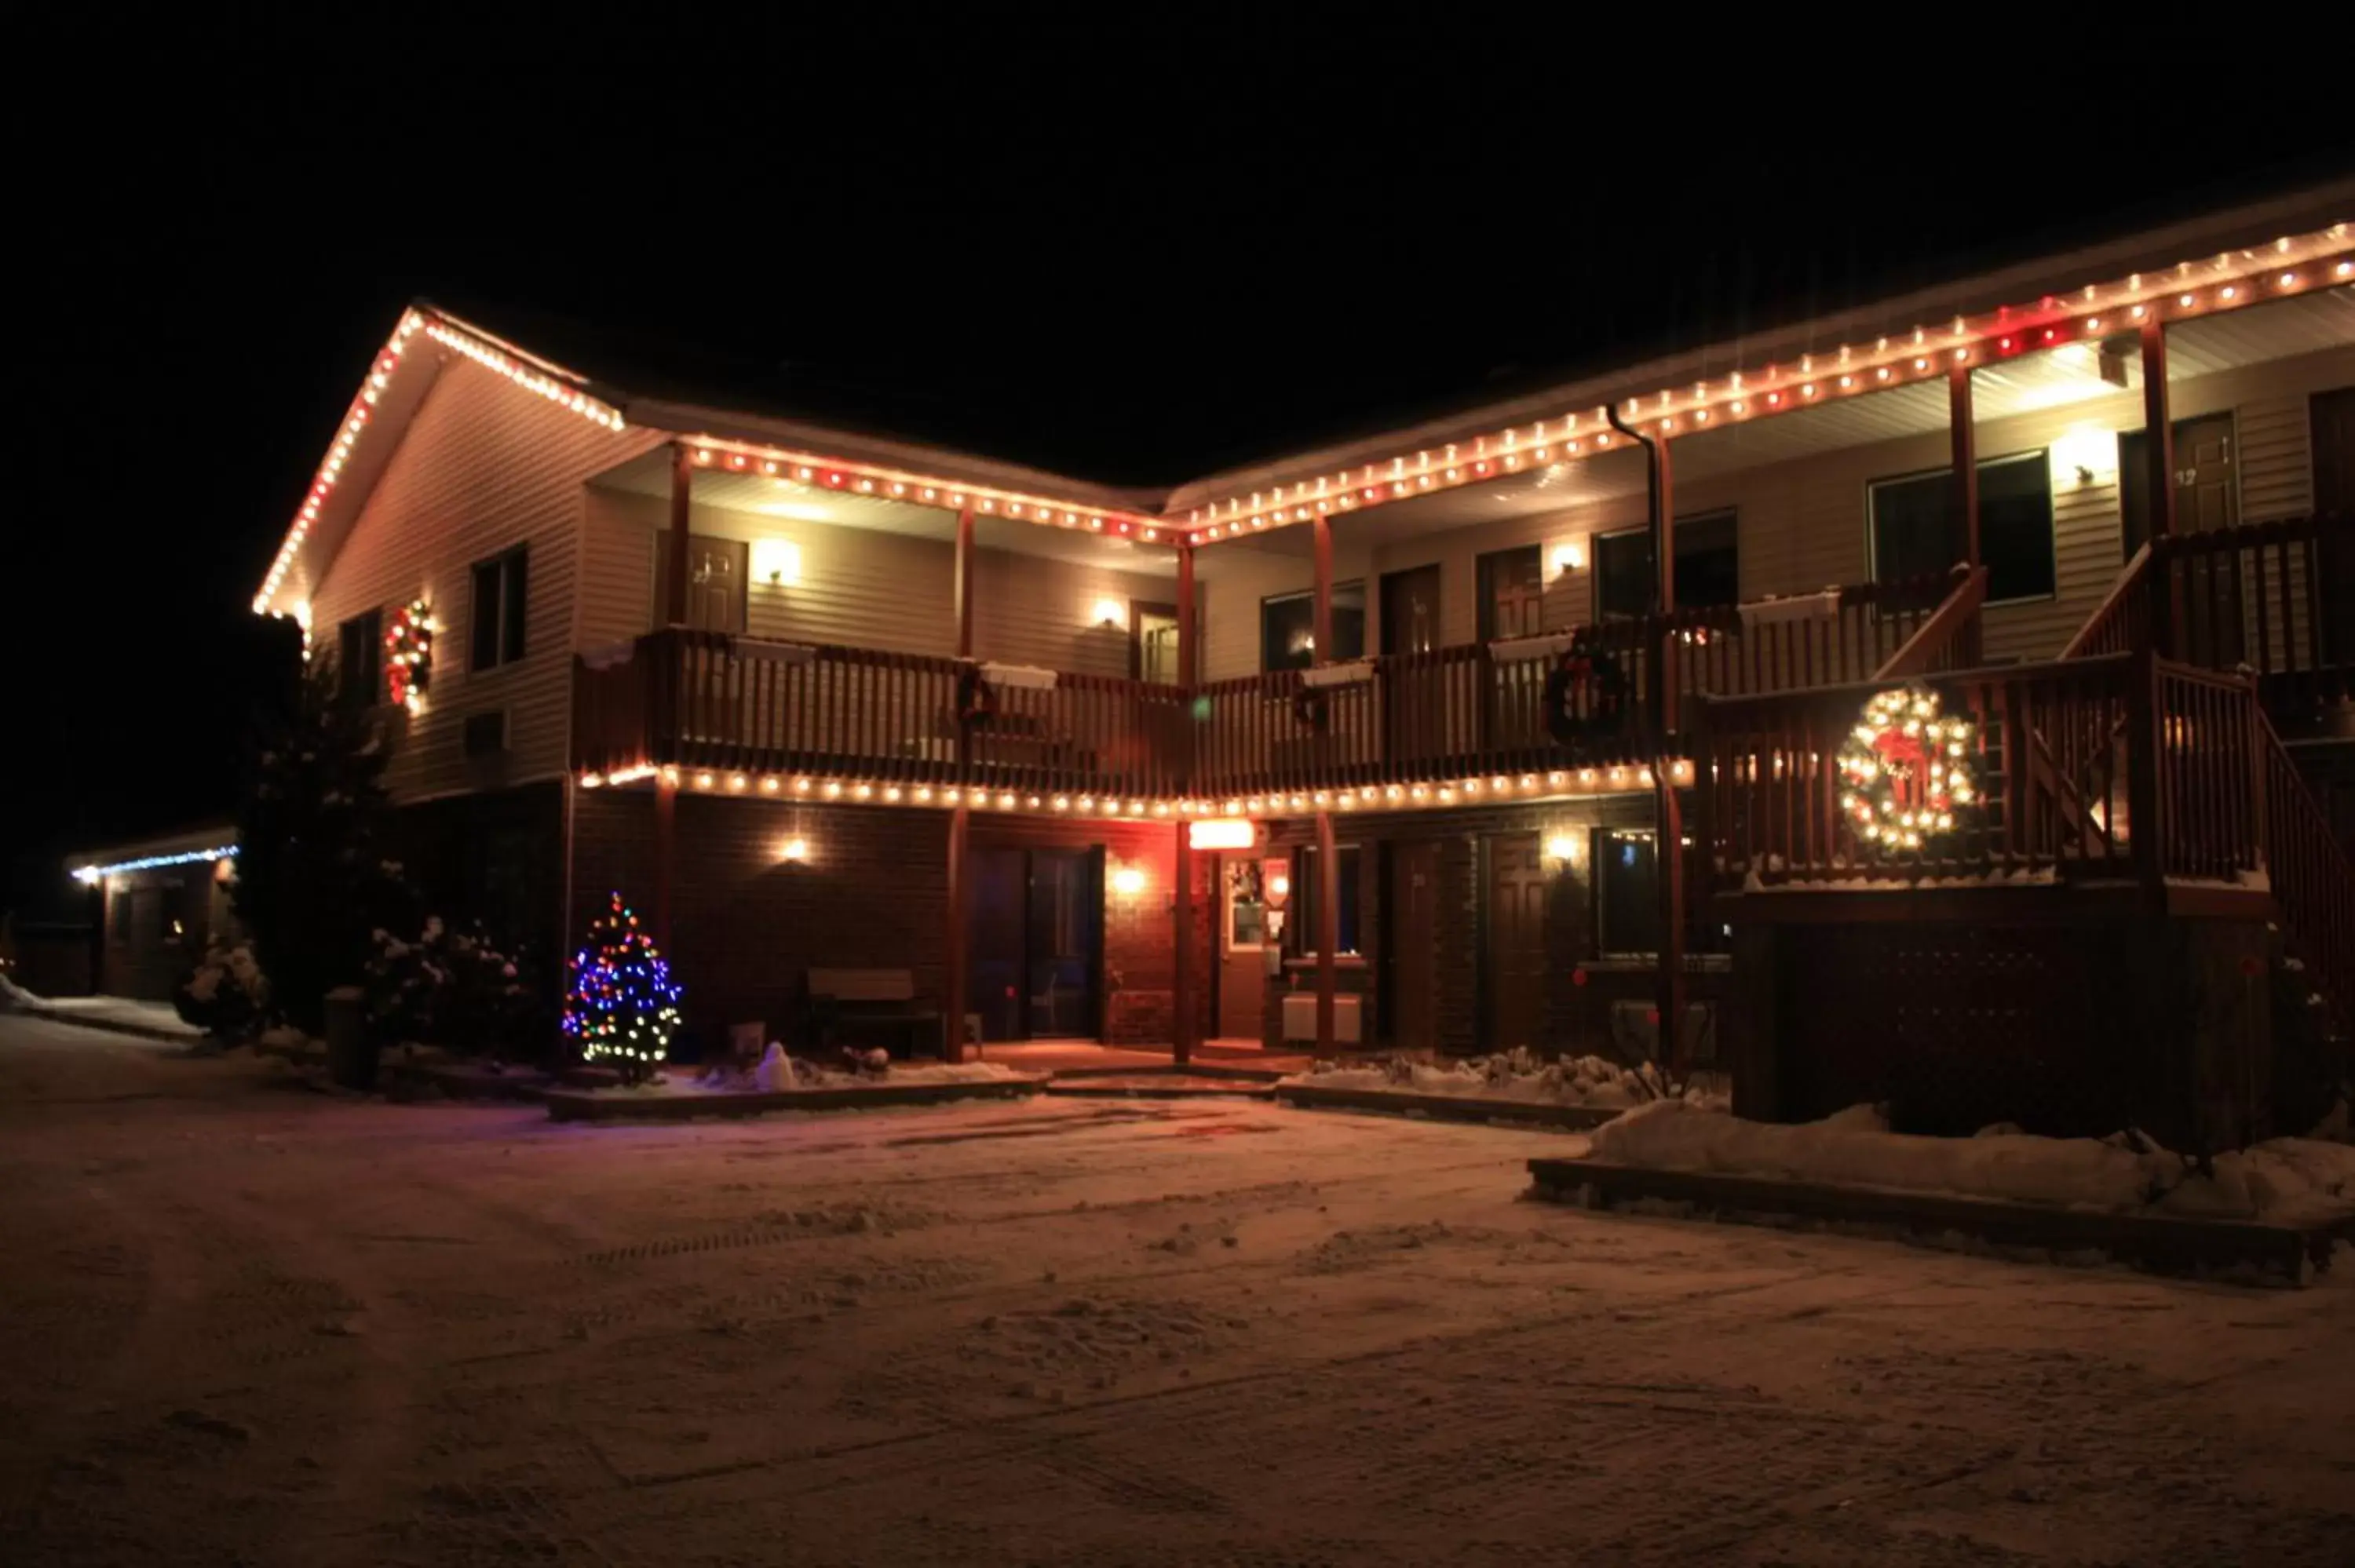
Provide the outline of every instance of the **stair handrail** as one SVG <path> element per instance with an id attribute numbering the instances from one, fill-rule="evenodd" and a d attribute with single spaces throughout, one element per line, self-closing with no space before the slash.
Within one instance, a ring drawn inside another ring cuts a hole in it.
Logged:
<path id="1" fill-rule="evenodd" d="M 1983 566 L 1958 569 L 1955 586 L 1934 611 L 1876 671 L 1873 679 L 1881 682 L 1908 678 L 1927 673 L 1952 641 L 1972 621 L 1985 602 L 1988 573 Z"/>
<path id="2" fill-rule="evenodd" d="M 2355 869 L 2322 809 L 2262 706 L 2254 708 L 2263 773 L 2264 816 L 2261 830 L 2266 875 L 2286 933 L 2299 960 L 2312 966 L 2320 982 L 2314 987 L 2331 1012 L 2339 1033 L 2355 1031 Z"/>
<path id="3" fill-rule="evenodd" d="M 2058 655 L 2063 661 L 2102 653 L 2133 651 L 2140 641 L 2132 615 L 2146 605 L 2145 590 L 2152 571 L 2155 555 L 2151 543 L 2145 541 L 2121 569 L 2108 592 Z M 2147 631 L 2147 620 L 2141 630 Z"/>

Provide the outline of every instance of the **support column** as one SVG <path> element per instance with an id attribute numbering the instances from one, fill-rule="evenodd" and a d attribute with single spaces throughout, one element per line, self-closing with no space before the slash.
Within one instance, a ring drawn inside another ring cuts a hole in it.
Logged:
<path id="1" fill-rule="evenodd" d="M 1198 646 L 1195 567 L 1191 548 L 1182 547 L 1178 550 L 1176 610 L 1178 619 L 1178 683 L 1189 691 L 1198 682 Z"/>
<path id="2" fill-rule="evenodd" d="M 1673 480 L 1669 441 L 1664 434 L 1653 440 L 1652 450 L 1659 608 L 1663 620 L 1658 658 L 1660 743 L 1654 754 L 1657 896 L 1662 927 L 1655 1003 L 1660 1021 L 1657 1036 L 1663 1069 L 1680 1074 L 1686 973 L 1685 881 L 1681 804 L 1671 777 L 1674 759 L 1685 745 L 1678 696 L 1682 644 L 1679 633 L 1668 622 L 1676 607 Z"/>
<path id="3" fill-rule="evenodd" d="M 1195 1014 L 1193 859 L 1188 822 L 1181 821 L 1175 825 L 1173 908 L 1174 943 L 1172 1015 L 1172 1065 L 1181 1068 L 1190 1065 L 1196 1036 Z"/>
<path id="4" fill-rule="evenodd" d="M 973 616 L 975 598 L 975 514 L 969 506 L 958 512 L 954 556 L 953 601 L 956 658 L 970 659 L 973 655 Z M 955 761 L 962 770 L 971 762 L 972 746 L 970 726 L 960 721 L 955 726 Z"/>
<path id="5" fill-rule="evenodd" d="M 1319 889 L 1318 929 L 1310 934 L 1317 945 L 1316 989 L 1317 1049 L 1320 1057 L 1329 1057 L 1335 1053 L 1338 882 L 1337 852 L 1330 812 L 1321 810 L 1316 813 Z M 1320 666 L 1332 662 L 1334 650 L 1332 619 L 1333 555 L 1330 522 L 1321 513 L 1313 518 L 1313 664 Z"/>
<path id="6" fill-rule="evenodd" d="M 1982 561 L 1971 366 L 1957 362 L 1949 368 L 1950 458 L 1956 508 L 1964 528 L 1965 562 L 1969 568 L 1977 569 Z"/>
<path id="7" fill-rule="evenodd" d="M 677 961 L 673 947 L 672 912 L 677 852 L 676 815 L 678 789 L 675 771 L 666 768 L 656 774 L 655 800 L 655 881 L 654 915 L 655 940 L 667 959 Z"/>
<path id="8" fill-rule="evenodd" d="M 2178 524 L 2174 444 L 2168 384 L 2165 325 L 2154 314 L 2144 320 L 2140 334 L 2145 418 L 2148 535 L 2153 553 L 2176 532 Z M 2177 601 L 2181 588 L 2169 563 L 2156 559 L 2152 564 L 2157 575 L 2151 594 L 2153 647 L 2163 653 L 2173 646 L 2173 628 L 2182 623 L 2182 608 Z"/>
<path id="9" fill-rule="evenodd" d="M 1179 1067 L 1189 1065 L 1198 1035 L 1194 938 L 1193 860 L 1188 823 L 1183 821 L 1175 824 L 1175 885 L 1173 900 L 1176 946 L 1173 976 L 1173 1064 Z M 1178 620 L 1178 680 L 1188 701 L 1184 724 L 1186 745 L 1178 761 L 1189 784 L 1193 773 L 1191 698 L 1199 676 L 1195 568 L 1191 548 L 1182 546 L 1178 549 L 1176 609 Z"/>
<path id="10" fill-rule="evenodd" d="M 1313 663 L 1321 665 L 1332 661 L 1332 615 L 1333 556 L 1330 524 L 1322 514 L 1313 519 L 1313 561 L 1314 577 L 1312 633 L 1314 638 Z"/>
<path id="11" fill-rule="evenodd" d="M 1316 812 L 1316 842 L 1318 855 L 1318 916 L 1315 937 L 1317 943 L 1316 1001 L 1317 1053 L 1320 1058 L 1329 1058 L 1336 1053 L 1337 963 L 1339 889 L 1338 861 L 1332 815 L 1327 810 Z"/>
<path id="12" fill-rule="evenodd" d="M 964 1028 L 969 992 L 968 924 L 965 916 L 965 874 L 969 829 L 969 809 L 960 804 L 951 814 L 948 837 L 946 875 L 946 959 L 942 1005 L 943 1033 L 943 1055 L 949 1062 L 963 1062 L 969 1058 Z"/>
<path id="13" fill-rule="evenodd" d="M 687 625 L 689 591 L 692 461 L 688 446 L 683 442 L 672 443 L 672 471 L 669 506 L 668 571 L 664 621 L 667 626 L 681 627 Z"/>

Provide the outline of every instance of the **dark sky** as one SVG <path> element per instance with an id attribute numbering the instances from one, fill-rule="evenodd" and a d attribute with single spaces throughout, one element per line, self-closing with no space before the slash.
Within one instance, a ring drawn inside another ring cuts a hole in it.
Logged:
<path id="1" fill-rule="evenodd" d="M 1280 27 L 1252 10 L 1143 23 L 1109 8 L 905 20 L 868 33 L 746 35 L 640 15 L 627 32 L 506 41 L 394 26 L 338 37 L 38 24 L 18 38 L 17 70 L 53 68 L 11 108 L 15 270 L 15 480 L 7 527 L 5 898 L 20 909 L 55 905 L 68 850 L 229 814 L 248 693 L 286 650 L 245 608 L 357 378 L 406 300 L 552 313 L 690 344 L 776 378 L 807 402 L 903 408 L 911 426 L 1113 482 L 1161 482 L 1539 370 L 1719 336 L 2220 198 L 2253 196 L 2350 167 L 2346 132 L 2316 142 L 2333 90 L 2279 74 L 2137 118 L 2138 82 L 2219 66 L 2212 53 L 2141 66 L 2069 58 L 1940 70 L 1871 65 L 1717 81 L 1600 24 L 1548 42 L 1497 12 L 1337 10 Z"/>

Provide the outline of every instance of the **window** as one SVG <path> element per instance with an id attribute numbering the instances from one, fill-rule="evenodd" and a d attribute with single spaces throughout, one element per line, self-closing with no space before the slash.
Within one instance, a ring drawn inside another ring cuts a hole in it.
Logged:
<path id="1" fill-rule="evenodd" d="M 1314 643 L 1314 594 L 1304 592 L 1268 598 L 1263 600 L 1263 671 L 1270 672 L 1309 668 L 1316 660 Z M 1362 580 L 1335 585 L 1332 595 L 1332 630 L 1335 645 L 1329 657 L 1336 661 L 1357 659 L 1364 654 L 1366 605 L 1364 586 Z"/>
<path id="2" fill-rule="evenodd" d="M 1731 508 L 1678 519 L 1674 524 L 1675 599 L 1679 608 L 1736 604 L 1739 594 L 1737 514 Z M 1596 609 L 1601 616 L 1637 616 L 1647 612 L 1655 601 L 1655 566 L 1649 529 L 1645 527 L 1603 535 L 1595 541 Z"/>
<path id="3" fill-rule="evenodd" d="M 370 707 L 382 701 L 383 679 L 381 610 L 373 609 L 340 623 L 338 632 L 337 693 L 339 701 L 350 707 Z"/>
<path id="4" fill-rule="evenodd" d="M 1482 642 L 1538 635 L 1541 631 L 1542 569 L 1540 546 L 1531 546 L 1485 554 L 1476 558 L 1480 595 L 1476 633 Z"/>
<path id="5" fill-rule="evenodd" d="M 1298 933 L 1296 948 L 1302 955 L 1317 953 L 1318 913 L 1322 885 L 1316 849 L 1312 846 L 1300 850 L 1294 873 L 1292 928 Z M 1360 951 L 1359 938 L 1360 847 L 1356 845 L 1338 846 L 1337 953 L 1353 955 Z"/>
<path id="6" fill-rule="evenodd" d="M 126 886 L 118 886 L 111 891 L 108 914 L 111 941 L 116 945 L 127 945 L 130 940 L 133 916 L 132 891 Z"/>
<path id="7" fill-rule="evenodd" d="M 520 546 L 473 567 L 469 669 L 479 672 L 522 660 L 526 648 L 527 569 L 527 548 Z"/>
<path id="8" fill-rule="evenodd" d="M 1652 832 L 1603 829 L 1597 833 L 1596 878 L 1598 947 L 1603 954 L 1649 954 L 1658 950 L 1659 916 L 1657 884 L 1657 845 Z"/>
<path id="9" fill-rule="evenodd" d="M 181 881 L 169 881 L 160 884 L 158 904 L 158 938 L 165 944 L 179 944 L 186 935 L 186 888 Z"/>
<path id="10" fill-rule="evenodd" d="M 1987 602 L 2051 597 L 2055 590 L 2052 511 L 2048 454 L 2042 450 L 1980 461 L 1978 468 L 1980 549 L 1988 574 Z M 1947 570 L 1968 555 L 1950 470 L 1874 482 L 1869 489 L 1874 580 L 1884 584 Z"/>

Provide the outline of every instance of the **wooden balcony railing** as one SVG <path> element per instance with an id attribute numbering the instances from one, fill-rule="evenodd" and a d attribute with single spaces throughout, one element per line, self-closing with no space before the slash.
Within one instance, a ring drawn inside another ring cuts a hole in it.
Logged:
<path id="1" fill-rule="evenodd" d="M 1099 676 L 1062 674 L 1049 687 L 993 685 L 993 711 L 967 726 L 958 723 L 960 661 L 853 648 L 764 643 L 712 632 L 671 629 L 640 637 L 627 658 L 602 667 L 583 660 L 576 673 L 576 747 L 580 766 L 596 772 L 667 765 L 741 773 L 793 773 L 911 784 L 964 785 L 1165 799 L 1181 787 L 1185 749 L 1185 694 L 1176 688 Z"/>
<path id="2" fill-rule="evenodd" d="M 2054 875 L 2233 881 L 2264 863 L 2259 715 L 2249 683 L 2143 656 L 2112 655 L 1955 673 L 1928 679 L 1945 713 L 1970 719 L 1979 802 L 1918 852 L 1878 853 L 1859 842 L 1843 808 L 1838 757 L 1875 684 L 1708 703 L 1696 766 L 1708 855 L 1721 888 L 1757 883 L 1856 883 Z"/>
<path id="3" fill-rule="evenodd" d="M 2112 590 L 2061 654 L 2072 658 L 2150 648 L 2168 657 L 2211 671 L 2251 669 L 2275 709 L 2347 701 L 2355 686 L 2355 519 L 2327 514 L 2170 535 L 2144 546 L 2122 571 Z"/>
<path id="4" fill-rule="evenodd" d="M 1574 747 L 1557 742 L 1546 721 L 1546 685 L 1561 637 L 1380 657 L 1316 673 L 1278 672 L 1185 688 L 1064 673 L 1039 688 L 997 681 L 993 712 L 969 725 L 958 721 L 962 661 L 845 647 L 791 645 L 672 628 L 579 662 L 575 685 L 576 764 L 599 774 L 650 766 L 1161 799 L 1188 794 L 1231 797 L 1470 776 L 1648 764 L 1663 752 L 1654 728 L 1662 645 L 1672 638 L 1677 687 L 1683 698 L 1773 692 L 1861 680 L 1956 616 L 1961 580 L 1942 576 L 1785 599 L 1610 620 L 1591 629 L 1592 645 L 1618 665 L 1627 685 L 1619 723 Z M 1598 694 L 1590 686 L 1572 697 L 1587 717 Z"/>
<path id="5" fill-rule="evenodd" d="M 2342 1037 L 2355 1032 L 2355 866 L 2268 719 L 2257 715 L 2254 738 L 2261 760 L 2268 875 L 2294 952 L 2316 970 L 2317 987 L 2331 1012 L 2336 1032 Z"/>

